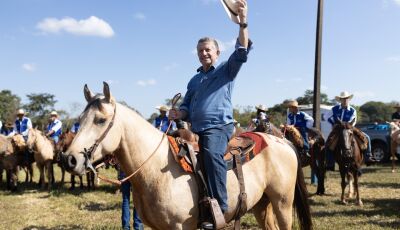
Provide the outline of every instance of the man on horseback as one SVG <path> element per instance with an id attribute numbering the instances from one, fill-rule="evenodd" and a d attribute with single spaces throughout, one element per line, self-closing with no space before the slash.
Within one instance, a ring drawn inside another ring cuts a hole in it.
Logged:
<path id="1" fill-rule="evenodd" d="M 393 113 L 392 116 L 392 121 L 397 123 L 398 126 L 400 126 L 400 103 L 397 103 L 393 106 L 396 110 L 397 111 Z"/>
<path id="2" fill-rule="evenodd" d="M 160 114 L 153 122 L 153 126 L 160 130 L 160 131 L 165 132 L 169 129 L 167 128 L 170 127 L 169 133 L 170 133 L 177 129 L 176 127 L 176 123 L 172 120 L 169 120 L 167 114 L 167 113 L 169 110 L 169 108 L 167 106 L 163 105 L 155 108 L 158 109 L 160 113 Z"/>
<path id="3" fill-rule="evenodd" d="M 308 157 L 310 157 L 309 152 L 309 144 L 308 139 L 307 130 L 313 126 L 314 120 L 311 116 L 304 112 L 298 110 L 298 103 L 296 100 L 292 100 L 287 103 L 290 112 L 287 117 L 287 121 L 286 125 L 292 125 L 297 128 L 300 132 L 303 138 L 303 149 L 302 154 Z"/>
<path id="4" fill-rule="evenodd" d="M 47 127 L 46 133 L 46 137 L 48 137 L 50 138 L 57 144 L 59 140 L 59 138 L 62 132 L 62 123 L 58 118 L 58 114 L 56 111 L 52 111 L 50 114 L 50 122 Z"/>
<path id="5" fill-rule="evenodd" d="M 228 60 L 215 67 L 215 64 L 220 54 L 219 46 L 215 39 L 207 37 L 200 39 L 197 44 L 197 54 L 201 65 L 197 70 L 198 73 L 192 78 L 188 84 L 186 94 L 179 110 L 173 109 L 170 112 L 170 119 L 179 119 L 188 120 L 192 125 L 192 131 L 199 135 L 200 152 L 203 158 L 203 165 L 205 173 L 209 195 L 217 200 L 223 213 L 228 210 L 226 185 L 227 173 L 226 163 L 223 158 L 229 140 L 233 133 L 234 128 L 233 123 L 233 109 L 231 97 L 235 79 L 243 63 L 247 62 L 247 57 L 251 46 L 251 42 L 248 38 L 247 21 L 247 4 L 245 0 L 239 0 L 235 3 L 238 9 L 239 25 L 239 36 L 236 43 L 235 50 Z"/>
<path id="6" fill-rule="evenodd" d="M 252 119 L 252 124 L 254 124 L 256 128 L 253 130 L 256 132 L 266 132 L 269 127 L 269 119 L 267 114 L 265 113 L 269 110 L 268 109 L 265 105 L 264 105 L 261 104 L 254 107 L 257 109 L 256 115 L 257 113 L 257 117 Z"/>
<path id="7" fill-rule="evenodd" d="M 15 121 L 14 125 L 14 129 L 16 134 L 20 134 L 24 138 L 25 142 L 27 142 L 29 133 L 29 129 L 33 128 L 32 127 L 32 124 L 31 119 L 25 116 L 25 111 L 22 109 L 18 109 L 17 114 L 17 118 Z M 32 150 L 27 149 L 24 153 L 24 162 L 25 164 L 29 164 L 32 154 L 30 154 L 30 151 Z"/>
<path id="8" fill-rule="evenodd" d="M 337 105 L 332 108 L 332 116 L 327 120 L 333 127 L 337 121 L 346 122 L 350 124 L 354 127 L 356 123 L 357 119 L 357 111 L 351 106 L 349 102 L 353 97 L 353 95 L 346 91 L 340 93 L 340 95 L 334 98 L 341 103 Z M 371 147 L 370 138 L 367 134 L 363 133 L 368 140 L 368 147 L 364 154 L 366 163 L 369 163 L 377 161 L 372 157 L 371 151 Z M 327 147 L 327 169 L 334 169 L 334 160 L 332 152 Z"/>

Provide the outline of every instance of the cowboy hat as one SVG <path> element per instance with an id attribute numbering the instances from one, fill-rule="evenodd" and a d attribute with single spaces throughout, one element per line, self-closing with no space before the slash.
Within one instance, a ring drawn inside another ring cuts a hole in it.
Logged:
<path id="1" fill-rule="evenodd" d="M 264 105 L 261 104 L 254 107 L 258 110 L 265 111 L 265 112 L 268 111 L 268 108 Z"/>
<path id="2" fill-rule="evenodd" d="M 240 23 L 239 17 L 238 14 L 238 8 L 236 2 L 238 1 L 234 0 L 220 0 L 225 10 L 228 15 L 229 18 L 234 22 L 238 24 Z"/>
<path id="3" fill-rule="evenodd" d="M 287 107 L 298 107 L 299 106 L 297 101 L 296 100 L 292 100 L 287 102 Z"/>
<path id="4" fill-rule="evenodd" d="M 52 111 L 50 114 L 50 116 L 58 116 L 58 113 L 56 111 Z"/>
<path id="5" fill-rule="evenodd" d="M 26 112 L 22 109 L 18 109 L 17 111 L 17 115 L 24 115 L 25 113 Z"/>
<path id="6" fill-rule="evenodd" d="M 335 96 L 335 99 L 338 101 L 340 101 L 340 99 L 347 99 L 345 98 L 351 99 L 353 98 L 353 94 L 348 93 L 350 92 L 345 91 L 343 92 L 341 92 L 339 96 Z"/>
<path id="7" fill-rule="evenodd" d="M 157 109 L 161 111 L 165 111 L 166 112 L 170 110 L 167 106 L 163 105 L 155 107 Z"/>
<path id="8" fill-rule="evenodd" d="M 392 106 L 395 108 L 400 108 L 400 103 L 396 103 Z"/>

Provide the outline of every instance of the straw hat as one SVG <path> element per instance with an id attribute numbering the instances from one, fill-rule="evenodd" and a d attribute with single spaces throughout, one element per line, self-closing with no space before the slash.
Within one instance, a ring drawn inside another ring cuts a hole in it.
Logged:
<path id="1" fill-rule="evenodd" d="M 335 98 L 338 102 L 339 101 L 342 99 L 347 99 L 345 98 L 351 99 L 353 98 L 353 94 L 348 93 L 350 92 L 345 91 L 343 92 L 341 92 L 339 96 L 335 96 Z"/>
<path id="2" fill-rule="evenodd" d="M 163 105 L 155 107 L 157 109 L 161 111 L 165 111 L 166 112 L 170 110 L 169 107 L 165 106 L 166 105 Z"/>
<path id="3" fill-rule="evenodd" d="M 400 108 L 400 103 L 396 103 L 396 105 L 395 103 L 393 107 L 396 108 Z"/>
<path id="4" fill-rule="evenodd" d="M 18 109 L 17 111 L 17 115 L 24 115 L 25 113 L 26 112 L 22 109 Z"/>
<path id="5" fill-rule="evenodd" d="M 238 24 L 240 23 L 239 17 L 238 14 L 238 8 L 236 2 L 236 0 L 220 0 L 226 12 L 227 13 L 229 18 L 234 22 Z"/>
<path id="6" fill-rule="evenodd" d="M 58 113 L 56 111 L 52 111 L 50 114 L 50 116 L 58 116 Z"/>
<path id="7" fill-rule="evenodd" d="M 298 107 L 299 106 L 297 101 L 296 100 L 292 100 L 287 102 L 287 107 Z"/>
<path id="8" fill-rule="evenodd" d="M 264 105 L 261 104 L 254 107 L 258 110 L 264 111 L 264 112 L 268 111 L 268 108 Z"/>

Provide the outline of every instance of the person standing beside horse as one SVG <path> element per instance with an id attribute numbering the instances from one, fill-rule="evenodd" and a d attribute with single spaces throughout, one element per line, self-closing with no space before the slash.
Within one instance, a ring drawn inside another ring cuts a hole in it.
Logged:
<path id="1" fill-rule="evenodd" d="M 341 103 L 337 105 L 332 108 L 332 116 L 327 120 L 333 126 L 338 122 L 346 122 L 350 124 L 354 127 L 356 123 L 357 119 L 357 111 L 350 105 L 350 101 L 353 97 L 353 95 L 346 91 L 340 93 L 340 95 L 334 98 Z M 365 162 L 368 163 L 375 162 L 375 160 L 372 156 L 371 151 L 371 144 L 370 137 L 366 134 L 362 132 L 368 140 L 368 147 L 366 151 L 364 151 Z M 327 169 L 334 169 L 334 161 L 332 152 L 327 147 Z"/>
<path id="2" fill-rule="evenodd" d="M 54 142 L 56 144 L 58 143 L 60 135 L 61 135 L 62 131 L 62 123 L 58 118 L 58 114 L 56 111 L 52 111 L 50 114 L 50 122 L 47 127 L 46 133 L 46 137 L 51 138 Z"/>
<path id="3" fill-rule="evenodd" d="M 200 151 L 203 158 L 203 163 L 209 195 L 218 201 L 222 213 L 226 212 L 228 208 L 227 199 L 227 190 L 226 185 L 227 171 L 226 164 L 223 158 L 228 142 L 233 133 L 234 128 L 233 121 L 233 109 L 231 98 L 235 79 L 243 63 L 247 62 L 247 57 L 251 46 L 251 42 L 248 38 L 247 19 L 247 2 L 244 0 L 239 0 L 235 3 L 238 9 L 239 25 L 239 36 L 236 43 L 235 50 L 226 62 L 221 63 L 219 66 L 215 66 L 220 53 L 218 44 L 215 39 L 208 37 L 201 38 L 197 44 L 197 54 L 201 65 L 197 70 L 198 73 L 189 81 L 183 102 L 179 108 L 170 110 L 170 119 L 179 119 L 188 120 L 192 125 L 192 131 L 199 135 L 199 143 L 201 147 Z"/>
<path id="4" fill-rule="evenodd" d="M 395 111 L 392 115 L 392 121 L 396 123 L 397 123 L 398 126 L 400 126 L 400 103 L 396 103 L 393 107 L 396 109 L 396 113 Z"/>
<path id="5" fill-rule="evenodd" d="M 255 127 L 254 132 L 266 132 L 268 127 L 267 127 L 269 123 L 269 119 L 267 114 L 268 108 L 264 105 L 261 104 L 254 107 L 257 109 L 256 114 L 256 118 L 253 118 L 252 121 L 251 125 L 254 125 Z"/>

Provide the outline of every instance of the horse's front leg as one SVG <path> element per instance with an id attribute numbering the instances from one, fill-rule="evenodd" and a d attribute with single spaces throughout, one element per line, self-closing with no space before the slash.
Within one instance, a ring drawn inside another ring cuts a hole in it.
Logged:
<path id="1" fill-rule="evenodd" d="M 346 186 L 346 182 L 345 179 L 346 175 L 345 168 L 341 165 L 338 167 L 340 168 L 341 180 L 341 186 L 342 190 L 341 197 L 341 201 L 343 204 L 347 204 L 347 202 L 344 195 Z"/>
<path id="2" fill-rule="evenodd" d="M 353 198 L 354 196 L 354 176 L 350 173 L 348 173 L 346 174 L 349 187 L 348 199 L 349 198 Z"/>
<path id="3" fill-rule="evenodd" d="M 353 174 L 354 180 L 354 185 L 356 194 L 357 204 L 357 205 L 362 206 L 363 206 L 363 203 L 360 197 L 359 188 L 358 177 L 358 173 L 356 170 Z"/>
<path id="4" fill-rule="evenodd" d="M 392 166 L 392 173 L 396 172 L 395 171 L 395 155 L 397 148 L 397 142 L 391 138 L 391 150 Z"/>

